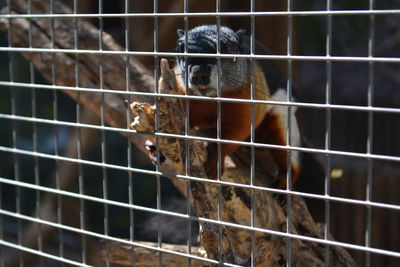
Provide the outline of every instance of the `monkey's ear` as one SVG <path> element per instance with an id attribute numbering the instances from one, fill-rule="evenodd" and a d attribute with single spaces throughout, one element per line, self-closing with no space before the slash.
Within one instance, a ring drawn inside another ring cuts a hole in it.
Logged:
<path id="1" fill-rule="evenodd" d="M 236 32 L 237 35 L 240 39 L 246 32 L 246 30 L 245 29 L 241 29 L 237 31 Z"/>
<path id="2" fill-rule="evenodd" d="M 241 29 L 235 32 L 238 38 L 238 42 L 241 43 L 242 43 L 243 39 L 243 37 L 245 34 L 246 30 L 245 29 Z"/>
<path id="3" fill-rule="evenodd" d="M 185 35 L 185 31 L 181 29 L 178 29 L 177 31 L 179 38 L 183 37 Z"/>

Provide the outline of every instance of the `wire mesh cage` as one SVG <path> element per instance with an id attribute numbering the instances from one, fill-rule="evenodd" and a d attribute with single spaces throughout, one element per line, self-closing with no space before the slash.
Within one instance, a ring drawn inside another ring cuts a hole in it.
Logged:
<path id="1" fill-rule="evenodd" d="M 398 266 L 400 262 L 398 181 L 400 172 L 400 136 L 399 45 L 400 2 L 396 0 L 384 1 L 231 1 L 155 1 L 0 0 L 0 266 L 214 266 Z"/>

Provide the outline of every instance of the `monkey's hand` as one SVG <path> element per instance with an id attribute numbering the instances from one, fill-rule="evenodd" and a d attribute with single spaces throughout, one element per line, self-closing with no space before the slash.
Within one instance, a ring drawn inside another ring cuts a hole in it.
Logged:
<path id="1" fill-rule="evenodd" d="M 224 173 L 224 165 L 226 157 L 238 149 L 239 146 L 234 144 L 220 144 L 221 154 L 220 162 L 218 159 L 218 145 L 215 143 L 213 143 L 208 145 L 208 155 L 207 160 L 203 165 L 204 168 L 208 178 L 211 179 L 217 179 L 218 175 L 218 165 L 220 165 L 221 171 L 221 177 Z"/>

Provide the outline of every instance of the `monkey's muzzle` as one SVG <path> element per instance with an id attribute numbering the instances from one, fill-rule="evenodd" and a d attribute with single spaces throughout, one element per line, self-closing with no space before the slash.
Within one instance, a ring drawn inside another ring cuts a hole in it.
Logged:
<path id="1" fill-rule="evenodd" d="M 189 68 L 189 74 L 190 82 L 191 84 L 196 86 L 201 89 L 205 89 L 210 82 L 210 80 L 211 66 L 207 65 L 190 65 Z"/>

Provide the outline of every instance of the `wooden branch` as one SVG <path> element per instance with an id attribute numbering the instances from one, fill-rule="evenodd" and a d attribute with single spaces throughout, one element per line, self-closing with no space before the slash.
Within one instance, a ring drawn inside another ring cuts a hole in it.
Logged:
<path id="1" fill-rule="evenodd" d="M 265 229 L 286 232 L 287 224 L 287 211 L 286 198 L 258 190 L 253 191 L 221 185 L 221 212 L 222 220 L 247 226 L 251 225 L 251 194 L 253 194 L 255 226 Z M 249 264 L 251 259 L 251 241 L 252 235 L 250 231 L 228 226 L 220 227 L 212 223 L 203 223 L 200 231 L 201 244 L 207 252 L 209 257 L 216 259 L 222 255 L 222 261 L 237 264 Z M 190 175 L 197 177 L 206 177 L 202 164 L 205 158 L 204 148 L 198 143 L 190 143 L 189 155 L 186 154 L 186 145 L 185 140 L 172 138 L 160 138 L 158 143 L 163 154 L 172 161 L 181 174 L 185 174 L 185 168 L 186 156 L 189 157 L 190 167 Z M 255 237 L 256 266 L 282 266 L 286 261 L 288 239 L 277 236 L 256 232 Z M 191 192 L 197 216 L 216 220 L 218 216 L 218 186 L 210 183 L 191 182 Z M 162 132 L 180 134 L 184 133 L 184 124 L 185 112 L 178 99 L 170 98 L 163 98 L 158 101 L 159 131 Z M 323 238 L 320 226 L 314 222 L 302 198 L 296 196 L 291 198 L 291 225 L 292 233 L 302 235 Z M 324 266 L 325 246 L 292 238 L 291 243 L 291 258 L 293 266 Z M 134 102 L 131 107 L 135 119 L 131 126 L 138 130 L 155 131 L 154 126 L 155 109 L 144 103 Z M 238 183 L 249 184 L 249 170 L 248 165 L 249 160 L 244 160 L 247 164 L 243 164 L 243 151 L 241 151 L 242 156 L 232 157 L 236 166 L 227 169 L 221 180 Z M 159 83 L 159 88 L 162 93 L 171 94 L 178 94 L 175 75 L 169 67 L 167 62 L 164 58 L 161 62 L 161 77 Z M 355 266 L 354 261 L 344 249 L 337 247 L 332 247 L 330 258 L 330 266 Z M 257 178 L 267 184 L 269 179 L 268 174 L 258 172 Z M 217 250 L 219 237 L 221 241 L 221 251 Z"/>
<path id="2" fill-rule="evenodd" d="M 78 35 L 77 39 L 78 49 L 99 50 L 99 29 L 85 21 L 80 21 L 75 24 L 75 20 L 70 18 L 57 18 L 53 20 L 54 26 L 54 39 L 56 48 L 67 49 L 74 49 L 75 44 L 74 35 L 74 30 L 76 27 Z M 116 90 L 126 90 L 125 78 L 126 64 L 126 56 L 118 56 L 102 55 L 103 69 L 104 88 Z M 129 85 L 136 91 L 142 91 L 149 92 L 154 89 L 154 82 L 152 74 L 138 61 L 134 58 L 130 56 L 129 65 Z M 32 47 L 51 48 L 51 42 L 48 41 L 52 34 L 51 27 L 52 22 L 50 19 L 32 18 L 31 21 L 34 25 L 34 33 L 42 33 L 47 35 L 47 39 L 34 35 Z M 83 76 L 80 82 L 84 82 L 89 78 L 94 78 L 92 82 L 99 84 L 99 76 L 100 56 L 88 53 L 79 55 L 79 63 L 85 67 L 81 70 L 89 69 L 93 76 Z M 65 14 L 73 14 L 72 10 L 67 6 L 58 1 L 54 1 L 54 11 L 49 10 L 50 6 L 46 2 L 38 0 L 32 0 L 32 12 L 46 14 L 52 13 Z M 113 38 L 103 31 L 102 50 L 109 51 L 124 51 L 125 49 L 115 42 Z M 28 5 L 27 1 L 21 0 L 12 0 L 12 10 L 18 13 L 28 13 Z M 61 84 L 67 83 L 68 85 L 75 86 L 74 74 L 58 78 L 58 75 L 62 75 L 63 67 L 57 70 L 57 81 Z M 18 44 L 19 46 L 24 42 L 27 46 L 27 37 L 22 43 L 20 38 Z M 68 54 L 67 57 L 74 59 L 74 54 Z M 13 43 L 17 40 L 13 39 Z"/>
<path id="3" fill-rule="evenodd" d="M 77 83 L 75 75 L 75 67 L 78 63 L 80 79 L 78 83 L 80 87 L 91 88 L 100 88 L 99 70 L 100 56 L 91 54 L 80 54 L 76 56 L 72 54 L 57 53 L 53 62 L 53 53 L 20 53 L 26 59 L 33 62 L 35 67 L 43 77 L 51 83 L 53 79 L 52 74 L 52 64 L 55 64 L 56 75 L 55 79 L 57 85 L 61 85 L 75 87 Z M 102 56 L 104 88 L 125 91 L 126 63 L 128 61 L 128 83 L 131 91 L 150 92 L 154 90 L 154 80 L 152 75 L 136 58 L 120 55 Z M 62 90 L 68 95 L 75 100 L 79 99 L 82 105 L 90 109 L 100 117 L 101 113 L 100 107 L 103 106 L 105 121 L 113 127 L 127 129 L 130 123 L 128 103 L 131 98 L 124 95 L 94 92 L 78 92 L 74 90 Z M 19 47 L 29 47 L 29 30 L 32 30 L 32 47 L 51 48 L 52 40 L 51 19 L 35 18 L 28 19 L 24 18 L 12 19 L 0 18 L 0 31 L 7 37 L 8 29 L 12 28 L 12 45 Z M 63 19 L 57 18 L 54 22 L 55 48 L 74 49 L 74 28 L 78 27 L 78 37 L 79 49 L 98 50 L 99 46 L 98 37 L 98 29 L 86 21 L 79 21 L 77 26 L 72 18 Z M 118 51 L 123 51 L 122 47 L 115 42 L 111 36 L 103 32 L 103 50 Z M 144 153 L 148 155 L 145 145 L 146 135 L 140 134 L 131 134 L 131 141 Z M 39 0 L 32 0 L 32 13 L 49 13 L 49 6 Z M 21 0 L 16 0 L 11 2 L 13 10 L 18 13 L 28 13 L 28 2 Z M 54 12 L 71 14 L 72 10 L 58 1 L 54 1 Z M 179 180 L 173 180 L 174 185 L 185 195 L 185 183 Z M 167 162 L 162 166 L 161 170 L 172 174 L 175 168 Z M 136 96 L 135 99 L 153 103 L 153 98 Z M 7 13 L 6 7 L 0 13 Z"/>
<path id="4" fill-rule="evenodd" d="M 183 134 L 185 126 L 183 110 L 178 99 L 174 98 L 162 98 L 158 101 L 159 113 L 159 132 Z M 213 219 L 218 219 L 217 200 L 218 189 L 216 185 L 200 183 L 201 182 L 191 182 L 191 187 L 192 201 L 198 216 Z M 171 159 L 174 165 L 181 174 L 185 172 L 184 164 L 186 157 L 186 141 L 182 139 L 166 138 L 159 138 L 159 142 L 160 147 L 167 158 Z M 134 121 L 131 126 L 135 129 L 140 130 L 149 130 L 154 131 L 154 120 L 149 118 L 154 118 L 155 109 L 145 103 L 141 104 L 134 102 L 131 107 L 133 113 Z M 218 236 L 220 235 L 218 227 L 212 224 L 204 223 L 201 228 L 201 244 L 205 249 L 211 258 L 217 258 L 219 254 L 218 249 Z M 198 142 L 190 145 L 189 153 L 190 169 L 190 174 L 197 177 L 207 177 L 202 165 L 205 158 L 205 151 Z M 169 68 L 167 60 L 161 60 L 161 76 L 159 84 L 160 92 L 168 94 L 178 94 L 175 75 Z M 224 261 L 233 261 L 233 256 L 231 246 L 229 242 L 226 238 L 226 234 L 222 230 L 221 237 L 221 245 L 225 248 L 222 254 Z M 174 114 L 174 118 L 170 119 L 170 114 Z M 154 137 L 153 142 L 155 143 Z"/>
<path id="5" fill-rule="evenodd" d="M 251 210 L 251 197 L 253 193 L 255 226 L 265 229 L 286 232 L 287 212 L 286 204 L 279 196 L 265 192 L 190 181 L 191 197 L 197 216 L 216 220 L 218 216 L 218 193 L 221 192 L 221 219 L 227 222 L 250 226 Z M 80 87 L 100 88 L 99 63 L 103 63 L 103 88 L 125 90 L 126 56 L 114 55 L 110 56 L 90 54 L 40 53 L 21 53 L 26 59 L 31 60 L 39 71 L 48 81 L 52 81 L 52 61 L 57 69 L 56 78 L 56 85 L 76 86 L 75 75 L 75 63 L 79 64 L 80 79 L 78 83 Z M 207 252 L 207 257 L 243 265 L 249 265 L 251 256 L 251 231 L 225 226 L 221 228 L 213 223 L 202 223 L 201 236 L 201 244 Z M 168 158 L 160 167 L 161 171 L 172 174 L 184 173 L 186 157 L 190 158 L 189 174 L 198 177 L 206 177 L 202 164 L 206 153 L 201 144 L 180 139 L 163 138 L 159 137 L 160 150 Z M 74 99 L 80 98 L 82 104 L 100 115 L 100 108 L 102 104 L 106 122 L 113 127 L 128 128 L 126 97 L 122 95 L 85 92 L 78 93 L 74 90 L 63 90 Z M 12 44 L 21 47 L 28 47 L 28 32 L 31 26 L 34 36 L 34 47 L 52 48 L 51 41 L 51 20 L 35 18 L 29 20 L 25 18 L 12 19 L 0 18 L 0 31 L 5 32 L 12 26 Z M 255 254 L 257 266 L 285 266 L 288 241 L 284 238 L 257 232 L 255 236 Z M 294 234 L 323 238 L 322 227 L 315 223 L 308 211 L 303 199 L 298 197 L 291 197 L 291 229 Z M 184 133 L 184 111 L 175 98 L 159 99 L 159 131 L 170 133 Z M 291 261 L 294 266 L 323 266 L 325 246 L 319 244 L 292 239 L 291 244 Z M 249 152 L 242 150 L 231 158 L 235 166 L 227 169 L 222 180 L 238 183 L 249 184 Z M 152 76 L 138 61 L 130 57 L 129 66 L 130 90 L 152 92 L 154 83 Z M 73 19 L 58 19 L 54 19 L 55 48 L 74 49 L 74 33 L 75 23 Z M 134 128 L 154 132 L 154 112 L 152 99 L 145 99 L 145 103 L 136 103 L 132 108 L 136 117 Z M 79 49 L 98 49 L 98 29 L 88 23 L 79 21 Z M 337 247 L 331 247 L 329 261 L 331 266 L 355 266 L 354 262 L 344 249 Z M 165 92 L 176 93 L 175 75 L 169 70 L 167 61 L 162 61 L 160 88 Z M 257 161 L 256 178 L 258 185 L 269 185 L 268 171 L 265 171 L 264 162 Z M 103 50 L 124 50 L 105 32 L 103 38 Z M 19 13 L 27 13 L 27 2 L 22 0 L 12 0 L 13 10 Z M 144 134 L 133 134 L 132 140 L 143 152 L 146 138 Z M 47 14 L 47 6 L 38 0 L 32 0 L 35 11 Z M 70 9 L 55 0 L 54 13 L 72 13 Z M 184 194 L 185 180 L 171 179 Z M 262 157 L 268 160 L 268 151 Z M 190 144 L 187 156 L 186 144 Z"/>
<path id="6" fill-rule="evenodd" d="M 159 266 L 159 261 L 160 253 L 154 250 L 147 249 L 140 247 L 135 248 L 134 253 L 132 250 L 132 246 L 124 245 L 120 243 L 111 241 L 105 241 L 103 240 L 100 245 L 102 261 L 106 261 L 107 256 L 106 253 L 106 246 L 108 242 L 109 254 L 109 258 L 110 262 L 126 266 L 132 266 L 132 261 L 135 261 L 135 266 L 147 267 Z M 182 257 L 174 254 L 162 253 L 162 260 L 163 266 L 174 267 L 179 267 L 188 266 L 188 258 Z M 161 248 L 177 252 L 187 253 L 187 245 L 176 245 L 163 243 Z M 211 264 L 198 260 L 192 259 L 191 266 L 196 267 L 207 267 L 212 266 Z M 204 257 L 205 251 L 197 247 L 192 247 L 191 252 L 192 255 L 200 257 Z M 158 247 L 157 243 L 139 241 L 139 243 L 147 246 Z M 135 257 L 132 259 L 132 254 Z"/>

